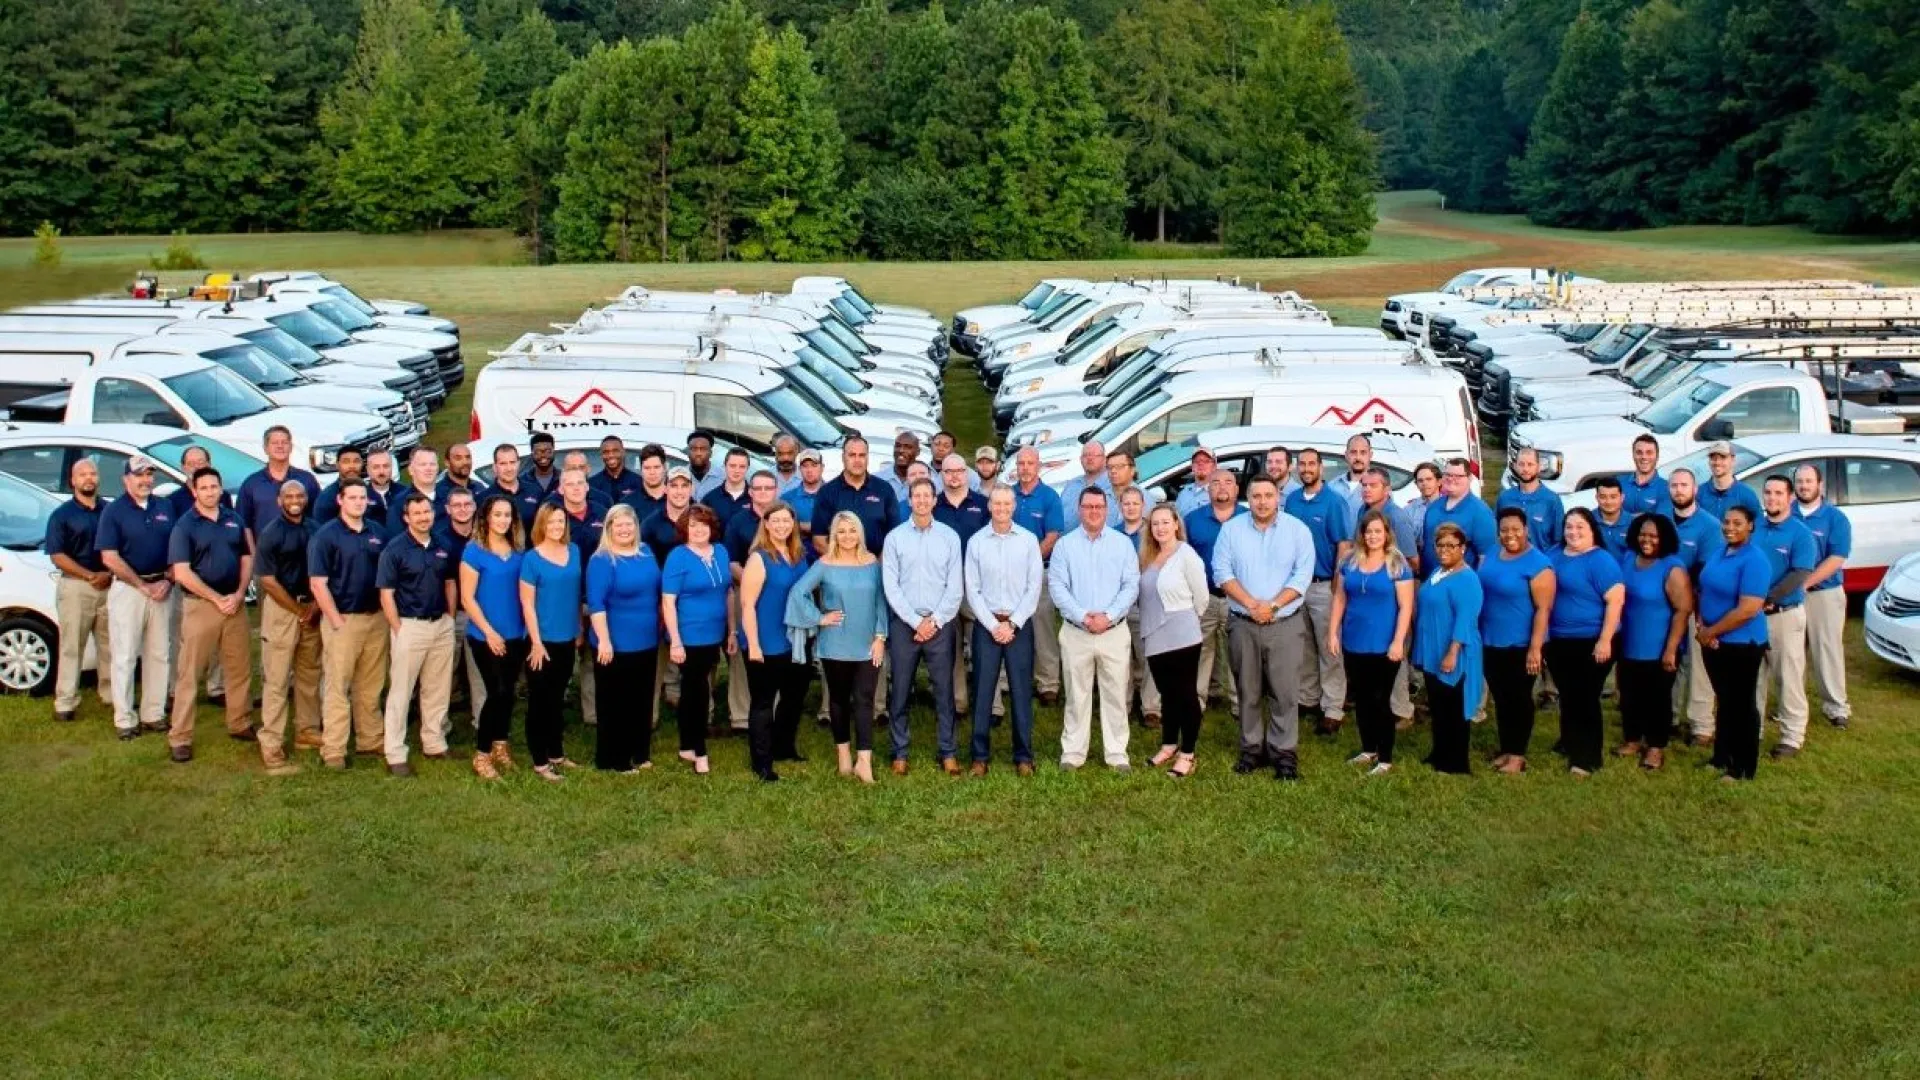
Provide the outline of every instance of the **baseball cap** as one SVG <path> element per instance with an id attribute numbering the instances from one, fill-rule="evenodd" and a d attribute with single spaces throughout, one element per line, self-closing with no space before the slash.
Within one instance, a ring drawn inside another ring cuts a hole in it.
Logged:
<path id="1" fill-rule="evenodd" d="M 1707 455 L 1712 456 L 1734 456 L 1734 451 L 1731 442 L 1722 440 L 1710 443 L 1707 448 Z"/>
<path id="2" fill-rule="evenodd" d="M 799 463 L 811 462 L 817 464 L 823 464 L 823 456 L 817 449 L 808 448 L 800 451 L 796 457 L 796 462 Z"/>
<path id="3" fill-rule="evenodd" d="M 684 466 L 673 466 L 668 469 L 666 482 L 670 483 L 676 480 L 684 480 L 690 484 L 694 483 L 690 469 Z"/>
<path id="4" fill-rule="evenodd" d="M 1203 446 L 1200 447 L 1196 447 L 1190 456 L 1190 460 L 1198 457 L 1204 455 L 1211 461 L 1218 460 L 1211 450 Z"/>
<path id="5" fill-rule="evenodd" d="M 973 461 L 989 460 L 997 462 L 1001 460 L 1000 452 L 992 446 L 980 446 L 973 456 Z"/>
<path id="6" fill-rule="evenodd" d="M 124 475 L 153 471 L 156 466 L 154 460 L 142 455 L 134 455 L 129 458 L 124 467 Z"/>

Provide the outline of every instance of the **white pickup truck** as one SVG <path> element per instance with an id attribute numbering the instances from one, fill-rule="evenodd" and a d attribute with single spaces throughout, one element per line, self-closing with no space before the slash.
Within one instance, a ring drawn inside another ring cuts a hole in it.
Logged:
<path id="1" fill-rule="evenodd" d="M 1633 416 L 1521 423 L 1508 433 L 1508 459 L 1522 448 L 1537 450 L 1543 482 L 1563 495 L 1589 487 L 1603 477 L 1631 471 L 1634 438 L 1650 433 L 1659 444 L 1659 462 L 1663 465 L 1717 441 L 1773 433 L 1896 435 L 1906 432 L 1915 413 L 1849 401 L 1831 403 L 1820 379 L 1795 368 L 1766 364 L 1731 363 L 1702 369 Z M 1515 482 L 1510 472 L 1502 473 L 1503 487 Z"/>

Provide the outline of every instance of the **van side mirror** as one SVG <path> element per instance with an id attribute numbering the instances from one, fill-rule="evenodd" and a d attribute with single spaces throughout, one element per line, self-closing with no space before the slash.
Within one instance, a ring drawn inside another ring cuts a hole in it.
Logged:
<path id="1" fill-rule="evenodd" d="M 1733 422 L 1726 419 L 1717 418 L 1705 422 L 1699 430 L 1698 437 L 1700 441 L 1717 441 L 1730 439 L 1735 435 Z"/>

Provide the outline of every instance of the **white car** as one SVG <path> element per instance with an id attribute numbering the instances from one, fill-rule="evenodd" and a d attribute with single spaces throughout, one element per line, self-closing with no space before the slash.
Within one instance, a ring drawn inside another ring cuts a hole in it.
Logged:
<path id="1" fill-rule="evenodd" d="M 206 451 L 228 490 L 236 490 L 242 480 L 264 467 L 264 461 L 211 438 L 166 427 L 132 424 L 68 425 L 64 424 L 13 423 L 0 430 L 0 471 L 60 498 L 71 496 L 70 469 L 80 458 L 92 459 L 99 471 L 101 498 L 115 498 L 123 494 L 124 465 L 133 455 L 144 455 L 157 463 L 156 491 L 165 494 L 188 480 L 181 463 L 186 450 L 196 446 Z"/>
<path id="2" fill-rule="evenodd" d="M 43 695 L 52 691 L 56 674 L 58 647 L 56 600 L 56 570 L 43 549 L 48 520 L 62 500 L 17 477 L 0 472 L 0 693 Z M 82 661 L 87 670 L 96 666 L 91 642 Z"/>
<path id="3" fill-rule="evenodd" d="M 1896 561 L 1867 600 L 1864 612 L 1864 627 L 1867 646 L 1874 654 L 1891 663 L 1911 671 L 1920 672 L 1920 551 L 1913 551 Z"/>
<path id="4" fill-rule="evenodd" d="M 1141 454 L 1136 465 L 1140 486 L 1157 492 L 1170 503 L 1191 480 L 1191 455 L 1202 446 L 1215 453 L 1216 468 L 1226 470 L 1241 478 L 1241 497 L 1244 502 L 1246 480 L 1265 471 L 1266 454 L 1273 446 L 1285 446 L 1295 453 L 1309 447 L 1319 450 L 1326 464 L 1326 476 L 1330 478 L 1344 471 L 1345 435 L 1309 427 L 1272 425 L 1232 427 L 1200 434 L 1175 443 L 1164 444 Z M 1422 440 L 1395 436 L 1373 435 L 1374 463 L 1388 474 L 1394 502 L 1403 504 L 1418 496 L 1412 472 L 1421 462 L 1433 460 L 1430 448 Z"/>

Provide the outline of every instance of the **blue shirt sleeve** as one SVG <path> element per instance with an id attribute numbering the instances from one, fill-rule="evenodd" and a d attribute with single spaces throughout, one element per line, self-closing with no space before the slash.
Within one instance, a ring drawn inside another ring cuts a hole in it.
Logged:
<path id="1" fill-rule="evenodd" d="M 186 519 L 182 519 L 176 523 L 169 536 L 167 551 L 167 560 L 169 565 L 192 562 L 192 547 Z"/>
<path id="2" fill-rule="evenodd" d="M 607 598 L 612 589 L 614 578 L 612 558 L 597 554 L 589 560 L 586 567 L 585 590 L 587 608 L 590 614 L 604 614 L 607 609 Z"/>
<path id="3" fill-rule="evenodd" d="M 1044 517 L 1041 540 L 1048 533 L 1065 533 L 1063 502 L 1048 488 L 1048 495 L 1044 499 Z"/>
<path id="4" fill-rule="evenodd" d="M 669 555 L 664 568 L 661 583 L 661 594 L 677 596 L 683 591 L 687 578 L 687 559 L 680 557 L 684 549 L 676 548 Z"/>
<path id="5" fill-rule="evenodd" d="M 377 563 L 375 584 L 378 589 L 395 589 L 400 587 L 398 565 L 400 548 L 399 544 L 388 544 L 382 552 Z"/>
<path id="6" fill-rule="evenodd" d="M 1831 513 L 1827 542 L 1829 556 L 1850 557 L 1852 544 L 1851 525 L 1850 521 L 1844 512 L 1834 508 Z"/>
<path id="7" fill-rule="evenodd" d="M 1758 557 L 1749 557 L 1744 560 L 1738 580 L 1738 593 L 1740 597 L 1752 597 L 1763 600 L 1770 594 L 1772 585 L 1772 574 L 1770 562 L 1762 554 Z M 1759 554 L 1750 544 L 1745 550 Z"/>

